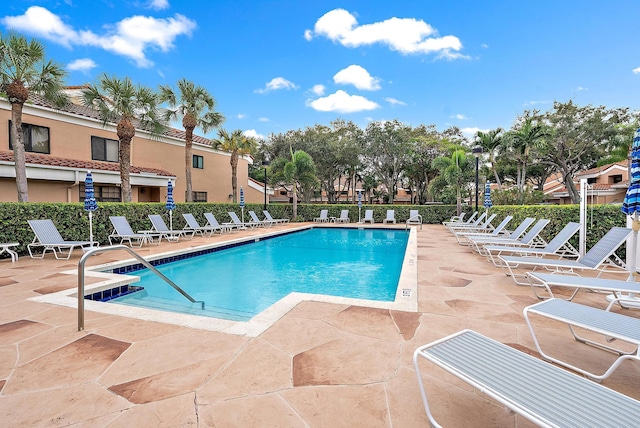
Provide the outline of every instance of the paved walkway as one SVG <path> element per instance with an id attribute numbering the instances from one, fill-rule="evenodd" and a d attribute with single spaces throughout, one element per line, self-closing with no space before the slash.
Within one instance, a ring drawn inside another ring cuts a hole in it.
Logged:
<path id="1" fill-rule="evenodd" d="M 419 427 L 428 425 L 412 363 L 412 352 L 419 346 L 467 327 L 535 355 L 533 342 L 522 316 L 522 308 L 536 302 L 529 288 L 517 286 L 504 273 L 458 244 L 442 226 L 432 225 L 418 231 L 418 275 L 419 313 L 411 313 L 307 301 L 298 305 L 258 337 L 251 338 L 87 311 L 84 331 L 78 333 L 76 309 L 31 301 L 32 297 L 76 287 L 76 278 L 58 272 L 77 268 L 78 255 L 67 261 L 21 257 L 19 261 L 0 260 L 0 426 L 167 427 L 197 426 L 202 427 Z M 435 417 L 447 427 L 489 426 L 528 426 L 532 425 L 439 369 L 425 363 L 424 374 Z M 553 323 L 539 324 L 548 347 L 591 368 L 602 366 L 612 355 L 575 342 Z M 603 384 L 639 399 L 640 364 L 625 363 Z M 144 255 L 238 237 L 234 234 L 143 247 L 140 253 Z M 90 264 L 99 264 L 129 257 L 123 252 L 112 252 L 91 258 Z M 604 296 L 582 292 L 576 300 L 604 308 Z M 627 311 L 623 313 L 637 317 L 640 311 Z M 260 231 L 240 232 L 254 235 Z"/>

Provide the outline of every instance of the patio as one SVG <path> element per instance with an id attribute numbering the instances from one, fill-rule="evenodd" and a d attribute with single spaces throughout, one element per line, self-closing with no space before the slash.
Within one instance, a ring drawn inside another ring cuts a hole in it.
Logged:
<path id="1" fill-rule="evenodd" d="M 266 331 L 253 338 L 87 311 L 84 331 L 77 332 L 77 309 L 36 302 L 29 298 L 76 287 L 76 277 L 59 272 L 77 268 L 80 251 L 67 262 L 49 257 L 37 261 L 23 256 L 16 262 L 0 260 L 0 422 L 5 426 L 250 426 L 415 427 L 428 426 L 412 362 L 413 351 L 419 346 L 468 327 L 535 356 L 534 345 L 521 311 L 537 301 L 529 288 L 515 285 L 503 272 L 456 242 L 454 237 L 441 225 L 425 225 L 418 233 L 418 313 L 406 312 L 306 301 L 296 306 Z M 431 406 L 438 422 L 447 427 L 490 426 L 529 426 L 533 425 L 427 362 L 423 367 Z M 574 342 L 567 330 L 552 322 L 538 322 L 537 330 L 547 349 L 597 371 L 614 357 L 603 351 Z M 602 384 L 640 400 L 640 364 L 625 363 Z M 202 237 L 136 249 L 142 256 L 263 232 L 257 229 L 208 238 Z M 89 266 L 131 257 L 124 252 L 116 251 L 89 258 Z M 602 294 L 580 293 L 575 301 L 603 308 L 607 306 Z M 638 318 L 640 311 L 614 309 Z"/>

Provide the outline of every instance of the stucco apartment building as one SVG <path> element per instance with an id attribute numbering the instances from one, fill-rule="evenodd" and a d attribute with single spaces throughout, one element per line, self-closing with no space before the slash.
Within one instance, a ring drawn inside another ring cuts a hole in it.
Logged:
<path id="1" fill-rule="evenodd" d="M 23 107 L 23 127 L 25 138 L 29 202 L 81 202 L 84 198 L 84 179 L 88 169 L 92 172 L 98 201 L 121 201 L 118 156 L 118 140 L 114 125 L 104 127 L 96 112 L 80 104 L 77 99 L 83 87 L 69 87 L 68 92 L 73 102 L 61 110 L 57 110 L 39 96 L 33 96 Z M 172 180 L 174 187 L 174 198 L 178 203 L 186 200 L 184 130 L 170 128 L 162 137 L 153 139 L 146 131 L 138 129 L 131 145 L 131 171 L 132 201 L 137 202 L 165 202 L 168 180 Z M 232 202 L 230 153 L 216 150 L 209 139 L 193 135 L 192 184 L 195 202 Z M 10 137 L 11 105 L 6 99 L 0 98 L 0 202 L 17 201 L 14 160 Z M 261 203 L 264 199 L 264 184 L 248 178 L 248 165 L 253 161 L 249 155 L 239 158 L 238 169 L 238 187 L 243 186 L 246 203 Z"/>
<path id="2" fill-rule="evenodd" d="M 609 204 L 622 203 L 629 184 L 629 178 L 627 162 L 623 161 L 602 166 L 583 171 L 576 175 L 575 179 L 576 187 L 578 190 L 580 180 L 585 179 L 588 185 L 586 191 L 587 204 Z M 547 201 L 558 204 L 571 204 L 572 202 L 568 192 L 561 179 L 560 173 L 548 178 L 544 186 L 544 191 Z"/>

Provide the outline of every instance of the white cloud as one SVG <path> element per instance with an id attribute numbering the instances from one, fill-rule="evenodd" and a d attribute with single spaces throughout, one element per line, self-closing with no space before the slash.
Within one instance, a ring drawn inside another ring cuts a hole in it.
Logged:
<path id="1" fill-rule="evenodd" d="M 246 118 L 246 115 L 241 113 L 237 114 L 236 118 L 238 119 L 242 119 Z"/>
<path id="2" fill-rule="evenodd" d="M 156 10 L 161 10 L 169 8 L 169 4 L 168 0 L 151 0 L 149 4 L 149 7 Z"/>
<path id="3" fill-rule="evenodd" d="M 366 69 L 358 65 L 351 65 L 340 71 L 334 75 L 333 79 L 336 84 L 341 84 L 345 85 L 352 84 L 358 89 L 363 90 L 378 90 L 381 88 L 379 83 L 380 79 L 372 77 Z"/>
<path id="4" fill-rule="evenodd" d="M 318 19 L 314 26 L 313 31 L 309 30 L 305 31 L 305 39 L 310 40 L 315 36 L 323 36 L 346 47 L 353 48 L 378 43 L 386 45 L 392 50 L 407 54 L 421 54 L 440 53 L 439 57 L 452 59 L 466 56 L 456 53 L 461 50 L 462 44 L 458 38 L 451 35 L 440 37 L 437 31 L 424 21 L 411 18 L 392 18 L 371 24 L 359 25 L 355 17 L 349 12 L 343 9 L 333 9 Z"/>
<path id="5" fill-rule="evenodd" d="M 483 43 L 479 46 L 481 46 L 481 48 L 489 48 L 489 45 L 485 43 Z"/>
<path id="6" fill-rule="evenodd" d="M 285 89 L 289 90 L 298 88 L 298 86 L 286 79 L 282 77 L 275 77 L 270 81 L 266 83 L 265 88 L 255 90 L 254 92 L 259 93 L 266 93 L 271 91 Z"/>
<path id="7" fill-rule="evenodd" d="M 631 71 L 635 74 L 640 74 L 640 67 L 636 68 Z"/>
<path id="8" fill-rule="evenodd" d="M 146 57 L 145 51 L 150 48 L 157 48 L 164 52 L 171 50 L 174 46 L 174 40 L 181 35 L 190 35 L 196 27 L 196 23 L 182 15 L 178 14 L 170 18 L 163 19 L 141 16 L 133 16 L 109 26 L 105 34 L 99 35 L 89 30 L 77 30 L 63 22 L 61 18 L 45 8 L 31 5 L 23 15 L 17 16 L 6 16 L 0 20 L 7 27 L 43 38 L 70 48 L 74 45 L 85 46 L 94 46 L 131 59 L 140 67 L 149 67 L 154 64 Z"/>
<path id="9" fill-rule="evenodd" d="M 403 106 L 408 105 L 404 102 L 390 97 L 387 97 L 383 99 L 389 103 L 389 104 L 394 105 L 401 105 Z"/>
<path id="10" fill-rule="evenodd" d="M 454 118 L 460 120 L 466 120 L 469 118 L 462 114 L 457 114 L 450 116 L 450 118 Z"/>
<path id="11" fill-rule="evenodd" d="M 80 71 L 85 73 L 96 67 L 97 65 L 92 59 L 86 58 L 77 59 L 67 64 L 67 69 L 71 71 Z"/>
<path id="12" fill-rule="evenodd" d="M 318 111 L 328 112 L 351 113 L 376 109 L 380 107 L 378 104 L 369 100 L 364 97 L 356 95 L 350 95 L 343 90 L 339 90 L 334 93 L 325 97 L 307 101 L 307 105 Z"/>
<path id="13" fill-rule="evenodd" d="M 576 91 L 580 92 L 581 91 L 588 91 L 588 88 L 580 86 L 579 85 L 576 89 Z"/>
<path id="14" fill-rule="evenodd" d="M 321 84 L 317 84 L 313 86 L 311 90 L 315 95 L 320 96 L 324 95 L 325 91 L 325 86 Z"/>
<path id="15" fill-rule="evenodd" d="M 534 101 L 529 101 L 524 103 L 523 106 L 527 107 L 541 104 L 550 104 L 551 102 L 552 101 L 544 100 L 532 100 Z"/>
<path id="16" fill-rule="evenodd" d="M 253 138 L 257 140 L 266 140 L 267 138 L 266 136 L 258 133 L 257 132 L 255 129 L 248 129 L 250 130 L 245 130 L 243 133 L 246 137 Z"/>
<path id="17" fill-rule="evenodd" d="M 463 135 L 467 140 L 472 141 L 475 137 L 478 132 L 487 132 L 491 129 L 481 129 L 477 127 L 468 127 L 464 128 L 459 129 Z"/>
<path id="18" fill-rule="evenodd" d="M 269 119 L 265 117 L 261 117 L 257 120 L 260 122 L 270 122 L 270 119 Z"/>

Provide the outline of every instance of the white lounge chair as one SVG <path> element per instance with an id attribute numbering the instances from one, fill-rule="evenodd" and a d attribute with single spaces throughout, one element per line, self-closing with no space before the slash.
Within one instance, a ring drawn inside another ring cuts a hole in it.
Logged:
<path id="1" fill-rule="evenodd" d="M 192 213 L 183 213 L 182 215 L 186 222 L 186 224 L 183 229 L 184 230 L 193 234 L 199 234 L 203 236 L 208 233 L 211 237 L 216 231 L 220 231 L 221 235 L 223 229 L 221 225 L 216 226 L 210 225 L 200 226 L 200 225 L 195 217 Z"/>
<path id="2" fill-rule="evenodd" d="M 475 211 L 467 220 L 463 220 L 467 213 L 463 212 L 459 215 L 461 216 L 453 216 L 448 220 L 443 221 L 442 224 L 446 226 L 448 226 L 454 224 L 470 224 L 475 221 L 476 218 L 478 214 L 478 211 Z"/>
<path id="3" fill-rule="evenodd" d="M 464 330 L 416 349 L 413 360 L 425 411 L 432 426 L 439 427 L 429 405 L 420 370 L 419 358 L 424 358 L 515 412 L 539 426 L 552 427 L 621 426 L 637 426 L 640 419 L 640 402 L 632 398 L 587 379 L 470 330 Z M 474 426 L 473 413 L 469 413 L 467 426 Z"/>
<path id="4" fill-rule="evenodd" d="M 385 224 L 389 223 L 396 224 L 395 214 L 395 210 L 391 209 L 392 210 L 387 210 L 386 217 L 383 221 L 384 225 Z"/>
<path id="5" fill-rule="evenodd" d="M 540 257 L 550 256 L 570 258 L 578 258 L 579 252 L 568 242 L 571 238 L 580 228 L 580 223 L 574 222 L 569 222 L 545 247 L 541 248 L 536 247 L 520 246 L 513 242 L 506 245 L 502 243 L 498 245 L 485 245 L 484 247 L 488 260 L 492 262 L 496 267 L 502 267 L 502 263 L 499 255 L 514 255 Z"/>
<path id="6" fill-rule="evenodd" d="M 254 223 L 258 226 L 266 227 L 270 227 L 273 225 L 273 221 L 271 221 L 267 219 L 261 220 L 259 219 L 254 211 L 250 210 L 248 212 L 251 218 L 253 223 Z"/>
<path id="7" fill-rule="evenodd" d="M 410 210 L 409 218 L 406 221 L 406 226 L 415 225 L 420 225 L 420 229 L 422 229 L 422 225 L 423 221 L 422 216 L 420 215 L 418 210 Z"/>
<path id="8" fill-rule="evenodd" d="M 43 258 L 48 251 L 52 251 L 56 259 L 61 259 L 68 260 L 71 256 L 73 249 L 78 248 L 88 247 L 93 244 L 89 241 L 65 241 L 60 234 L 52 220 L 48 219 L 40 220 L 28 220 L 28 223 L 35 235 L 33 241 L 26 246 L 31 258 Z M 42 255 L 34 255 L 32 248 L 42 248 Z M 64 258 L 57 255 L 65 256 L 65 251 L 69 251 Z"/>
<path id="9" fill-rule="evenodd" d="M 16 262 L 17 261 L 19 257 L 17 252 L 12 249 L 12 247 L 16 247 L 20 244 L 17 242 L 9 242 L 5 243 L 0 243 L 0 254 L 2 254 L 6 252 L 11 258 L 12 262 Z"/>
<path id="10" fill-rule="evenodd" d="M 455 237 L 459 244 L 465 245 L 469 245 L 467 238 L 472 237 L 490 237 L 495 238 L 501 236 L 506 237 L 509 232 L 506 230 L 506 226 L 511 220 L 514 216 L 508 215 L 495 228 L 482 231 L 460 232 L 455 233 Z"/>
<path id="11" fill-rule="evenodd" d="M 237 231 L 238 227 L 232 223 L 226 223 L 220 224 L 213 213 L 208 212 L 203 214 L 207 220 L 205 227 L 212 227 L 216 229 L 220 229 L 222 235 L 226 230 L 230 232 L 236 228 Z"/>
<path id="12" fill-rule="evenodd" d="M 158 237 L 158 243 L 161 241 L 162 234 L 149 231 L 134 233 L 130 225 L 124 216 L 110 216 L 109 218 L 114 228 L 108 238 L 111 245 L 113 245 L 113 242 L 119 240 L 120 245 L 127 241 L 131 247 L 135 246 L 140 247 L 146 243 L 154 243 L 154 238 Z M 135 241 L 138 245 L 133 245 Z"/>
<path id="13" fill-rule="evenodd" d="M 375 223 L 375 221 L 373 217 L 373 210 L 366 209 L 368 210 L 365 211 L 365 215 L 361 220 L 362 223 L 368 223 L 366 222 L 373 224 Z"/>
<path id="14" fill-rule="evenodd" d="M 493 220 L 496 216 L 495 212 L 487 217 L 480 223 L 476 225 L 470 226 L 464 226 L 466 225 L 458 226 L 452 226 L 448 229 L 454 234 L 462 233 L 481 232 L 490 232 L 496 228 L 491 224 Z"/>
<path id="15" fill-rule="evenodd" d="M 472 247 L 472 249 L 482 254 L 484 244 L 497 244 L 514 242 L 518 242 L 522 236 L 535 220 L 533 217 L 527 217 L 518 226 L 517 228 L 507 235 L 493 236 L 487 234 L 481 235 L 466 235 L 466 244 Z M 549 222 L 549 220 L 540 220 L 532 228 L 534 235 L 529 238 L 534 241 L 540 232 Z"/>
<path id="16" fill-rule="evenodd" d="M 560 299 L 550 299 L 525 308 L 523 313 L 537 349 L 540 354 L 544 359 L 564 366 L 596 380 L 601 380 L 609 377 L 620 364 L 627 360 L 633 360 L 640 361 L 639 347 L 640 343 L 640 319 Z M 567 324 L 571 333 L 577 341 L 612 352 L 618 356 L 604 373 L 597 374 L 576 366 L 558 358 L 551 356 L 543 351 L 533 328 L 530 316 L 532 314 Z M 589 339 L 579 335 L 576 328 L 583 329 L 603 336 L 601 340 Z M 625 350 L 609 345 L 614 339 L 632 345 L 633 349 Z"/>
<path id="17" fill-rule="evenodd" d="M 313 219 L 314 222 L 329 222 L 328 211 L 327 209 L 322 209 L 324 210 L 321 210 L 319 217 Z"/>
<path id="18" fill-rule="evenodd" d="M 341 212 L 340 217 L 333 217 L 331 218 L 331 222 L 340 223 L 349 223 L 350 221 L 349 216 L 348 218 L 349 211 L 347 210 L 341 210 Z"/>
<path id="19" fill-rule="evenodd" d="M 233 224 L 239 229 L 244 229 L 248 226 L 252 229 L 257 226 L 259 225 L 259 224 L 252 221 L 246 222 L 243 223 L 240 219 L 235 212 L 228 212 L 228 214 L 232 220 L 232 224 Z"/>
<path id="20" fill-rule="evenodd" d="M 263 210 L 263 214 L 264 214 L 266 219 L 270 221 L 274 224 L 280 224 L 289 223 L 289 219 L 288 218 L 284 218 L 274 219 L 271 215 L 268 210 Z"/>
<path id="21" fill-rule="evenodd" d="M 577 260 L 557 259 L 550 259 L 535 257 L 499 256 L 501 260 L 503 269 L 507 270 L 507 275 L 512 277 L 516 284 L 523 285 L 530 285 L 527 274 L 516 274 L 513 270 L 517 268 L 533 268 L 534 271 L 539 268 L 551 271 L 562 272 L 576 274 L 576 271 L 598 271 L 597 277 L 608 267 L 612 267 L 617 268 L 620 272 L 625 271 L 621 260 L 616 260 L 617 264 L 607 260 L 611 257 L 615 257 L 614 253 L 626 240 L 632 232 L 630 228 L 613 227 L 582 257 Z M 524 277 L 527 281 L 521 280 L 517 280 Z"/>
<path id="22" fill-rule="evenodd" d="M 178 241 L 180 237 L 190 235 L 192 239 L 195 232 L 192 230 L 172 230 L 168 228 L 161 215 L 155 214 L 148 215 L 148 216 L 152 224 L 152 229 L 149 231 L 152 233 L 157 233 L 164 237 L 169 241 Z"/>
<path id="23" fill-rule="evenodd" d="M 474 221 L 473 216 L 466 222 L 455 223 L 445 224 L 448 229 L 453 232 L 452 228 L 458 229 L 470 227 L 477 227 L 483 222 L 484 222 L 488 214 L 486 210 L 478 217 Z"/>
<path id="24" fill-rule="evenodd" d="M 553 287 L 573 289 L 572 295 L 565 299 L 569 301 L 573 300 L 580 290 L 584 290 L 611 293 L 613 297 L 608 309 L 614 304 L 617 303 L 624 307 L 625 300 L 630 295 L 640 296 L 640 283 L 628 280 L 620 280 L 604 278 L 580 277 L 580 276 L 535 272 L 529 272 L 528 275 L 530 285 L 535 296 L 540 299 L 552 298 L 556 298 L 552 290 Z M 547 295 L 543 296 L 538 293 L 539 288 L 545 288 Z"/>

